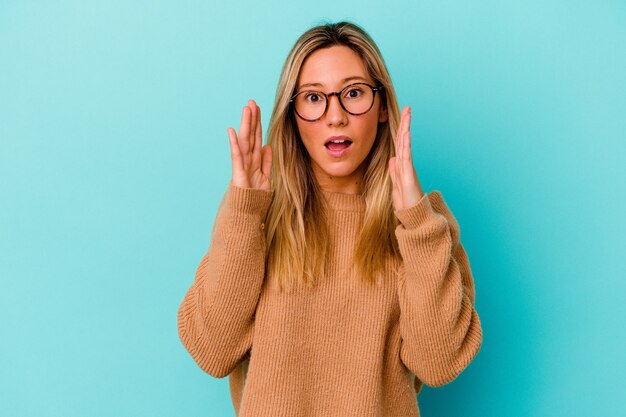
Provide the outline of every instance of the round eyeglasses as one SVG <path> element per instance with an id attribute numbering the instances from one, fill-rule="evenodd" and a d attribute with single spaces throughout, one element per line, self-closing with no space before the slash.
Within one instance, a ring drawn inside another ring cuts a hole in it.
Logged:
<path id="1" fill-rule="evenodd" d="M 342 108 L 351 115 L 360 115 L 366 113 L 372 108 L 376 92 L 382 90 L 383 86 L 374 87 L 366 83 L 354 83 L 345 87 L 340 91 L 327 94 L 323 92 L 314 90 L 304 90 L 295 94 L 290 100 L 297 115 L 304 120 L 309 121 L 317 121 L 325 114 L 328 108 L 330 97 L 336 95 Z"/>

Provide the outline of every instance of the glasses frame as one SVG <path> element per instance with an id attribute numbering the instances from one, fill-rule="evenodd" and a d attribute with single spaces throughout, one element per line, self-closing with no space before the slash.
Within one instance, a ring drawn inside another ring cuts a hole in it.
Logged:
<path id="1" fill-rule="evenodd" d="M 350 84 L 343 88 L 339 91 L 333 92 L 327 94 L 321 91 L 315 90 L 304 90 L 296 93 L 290 98 L 289 102 L 297 116 L 306 121 L 312 122 L 320 120 L 327 112 L 331 96 L 337 96 L 339 103 L 343 110 L 350 114 L 355 116 L 364 114 L 370 111 L 375 101 L 376 93 L 384 89 L 384 86 L 380 85 L 374 86 L 364 82 L 359 82 Z M 347 110 L 341 98 L 341 94 L 347 89 L 356 85 L 365 85 L 371 89 L 373 93 L 371 105 L 368 109 L 360 113 L 353 113 Z M 324 112 L 316 119 L 307 119 L 298 113 L 294 100 L 298 95 L 313 91 L 322 94 L 326 98 Z"/>

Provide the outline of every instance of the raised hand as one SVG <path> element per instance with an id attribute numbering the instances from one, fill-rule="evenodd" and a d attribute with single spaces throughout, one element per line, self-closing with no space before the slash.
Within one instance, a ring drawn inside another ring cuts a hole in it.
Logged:
<path id="1" fill-rule="evenodd" d="M 236 135 L 234 128 L 227 128 L 230 144 L 232 164 L 232 184 L 245 188 L 253 188 L 271 191 L 270 173 L 272 158 L 272 153 L 269 145 L 262 146 L 262 129 L 261 124 L 260 109 L 253 100 L 249 100 L 248 105 L 244 106 L 239 131 Z"/>
<path id="2" fill-rule="evenodd" d="M 396 156 L 390 158 L 389 163 L 389 171 L 393 186 L 392 196 L 394 207 L 396 210 L 413 206 L 418 202 L 424 194 L 422 190 L 413 165 L 412 159 L 410 139 L 410 125 L 411 115 L 409 106 L 405 106 L 402 111 L 401 117 L 395 141 L 395 152 Z"/>

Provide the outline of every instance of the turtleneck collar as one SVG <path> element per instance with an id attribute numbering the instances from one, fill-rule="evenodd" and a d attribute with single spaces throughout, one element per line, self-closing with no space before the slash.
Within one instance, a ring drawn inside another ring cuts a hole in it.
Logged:
<path id="1" fill-rule="evenodd" d="M 337 192 L 333 192 L 321 189 L 321 193 L 326 199 L 330 208 L 335 210 L 346 211 L 364 212 L 366 207 L 365 199 L 363 194 L 350 194 Z"/>

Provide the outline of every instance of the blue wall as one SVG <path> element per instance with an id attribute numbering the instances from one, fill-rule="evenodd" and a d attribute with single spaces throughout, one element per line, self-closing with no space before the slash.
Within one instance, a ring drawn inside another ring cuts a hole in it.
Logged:
<path id="1" fill-rule="evenodd" d="M 425 387 L 419 397 L 423 416 L 609 416 L 621 414 L 625 372 L 624 297 L 626 290 L 625 238 L 626 58 L 626 4 L 622 1 L 396 1 L 384 6 L 378 1 L 249 2 L 108 1 L 0 1 L 0 415 L 5 416 L 233 416 L 226 379 L 211 378 L 197 367 L 178 340 L 175 312 L 208 245 L 214 215 L 231 173 L 227 126 L 238 127 L 241 109 L 251 97 L 259 102 L 267 128 L 280 68 L 293 42 L 307 28 L 324 20 L 350 19 L 362 25 L 376 40 L 389 67 L 402 105 L 412 105 L 414 162 L 424 190 L 440 189 L 462 226 L 461 236 L 473 269 L 484 336 L 483 347 L 473 363 L 451 384 L 435 389 Z"/>

